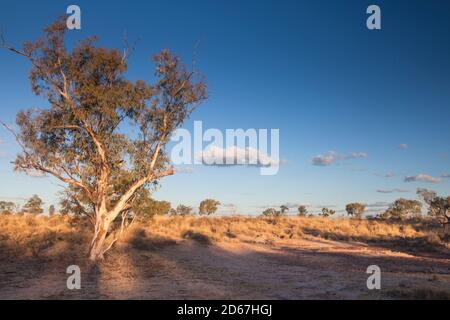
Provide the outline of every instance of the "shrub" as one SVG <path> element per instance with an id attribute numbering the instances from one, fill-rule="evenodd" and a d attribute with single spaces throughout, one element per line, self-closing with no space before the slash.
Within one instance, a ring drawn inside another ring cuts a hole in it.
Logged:
<path id="1" fill-rule="evenodd" d="M 202 215 L 210 215 L 216 212 L 220 203 L 221 202 L 211 199 L 205 199 L 200 203 L 199 210 L 199 214 Z"/>

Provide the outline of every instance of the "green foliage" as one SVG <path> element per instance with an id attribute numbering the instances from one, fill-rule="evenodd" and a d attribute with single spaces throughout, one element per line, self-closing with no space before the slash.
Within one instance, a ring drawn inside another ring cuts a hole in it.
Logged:
<path id="1" fill-rule="evenodd" d="M 386 210 L 385 214 L 389 219 L 398 220 L 404 220 L 408 218 L 413 218 L 421 215 L 421 211 L 422 205 L 419 201 L 402 198 L 395 200 L 393 204 Z"/>
<path id="2" fill-rule="evenodd" d="M 328 217 L 335 214 L 335 210 L 334 210 L 327 208 L 322 208 L 322 212 L 318 215 L 320 215 L 324 217 Z"/>
<path id="3" fill-rule="evenodd" d="M 280 208 L 280 210 L 277 210 L 273 208 L 269 208 L 263 211 L 262 215 L 264 216 L 271 217 L 279 217 L 283 215 L 288 211 L 288 207 L 283 205 Z"/>
<path id="4" fill-rule="evenodd" d="M 377 219 L 378 218 L 382 220 L 386 220 L 389 219 L 389 213 L 390 212 L 386 211 L 382 213 L 377 215 Z"/>
<path id="5" fill-rule="evenodd" d="M 192 215 L 193 213 L 193 208 L 189 206 L 182 205 L 178 205 L 175 212 L 177 214 L 175 215 L 185 216 Z"/>
<path id="6" fill-rule="evenodd" d="M 301 204 L 298 208 L 298 216 L 302 216 L 303 217 L 307 216 L 308 212 L 306 206 L 302 205 Z"/>
<path id="7" fill-rule="evenodd" d="M 365 210 L 366 205 L 359 203 L 350 203 L 346 205 L 346 210 L 348 214 L 349 215 L 355 218 L 360 219 L 361 219 Z"/>
<path id="8" fill-rule="evenodd" d="M 155 200 L 149 197 L 144 198 L 139 200 L 134 203 L 132 211 L 139 217 L 144 220 L 150 219 L 157 215 L 168 215 L 170 211 L 171 207 L 170 202 L 165 201 L 161 201 Z"/>
<path id="9" fill-rule="evenodd" d="M 206 199 L 202 201 L 199 206 L 199 214 L 202 215 L 210 215 L 216 212 L 220 203 L 220 202 L 213 199 Z"/>
<path id="10" fill-rule="evenodd" d="M 107 212 L 115 216 L 126 210 L 138 198 L 135 193 L 144 188 L 153 188 L 161 177 L 173 174 L 173 169 L 168 166 L 168 159 L 164 147 L 168 142 L 171 135 L 206 97 L 206 86 L 197 70 L 190 71 L 183 65 L 178 57 L 164 49 L 153 57 L 155 65 L 154 83 L 147 83 L 142 80 L 127 79 L 128 58 L 127 51 L 96 46 L 97 37 L 91 37 L 80 42 L 74 47 L 65 44 L 66 25 L 63 17 L 44 29 L 45 35 L 38 40 L 26 42 L 23 48 L 15 49 L 2 42 L 2 47 L 27 59 L 32 64 L 29 76 L 32 92 L 48 101 L 48 107 L 44 109 L 31 109 L 19 112 L 16 118 L 18 130 L 14 134 L 22 150 L 15 159 L 15 169 L 21 171 L 36 171 L 54 176 L 68 186 L 63 202 L 63 212 L 93 216 Z M 123 122 L 132 128 L 124 130 Z"/>
<path id="11" fill-rule="evenodd" d="M 80 192 L 73 188 L 69 187 L 69 188 L 62 192 L 61 191 L 60 203 L 59 201 L 60 210 L 59 212 L 63 215 L 71 214 L 75 216 L 81 216 L 85 215 L 92 219 L 94 211 L 94 206 L 87 200 L 85 195 L 81 192 Z"/>
<path id="12" fill-rule="evenodd" d="M 446 197 L 442 197 L 438 196 L 434 191 L 430 191 L 426 189 L 418 188 L 417 193 L 424 201 L 428 206 L 428 214 L 429 216 L 437 218 L 440 223 L 445 226 L 450 223 L 450 196 Z"/>
<path id="13" fill-rule="evenodd" d="M 44 204 L 43 202 L 38 195 L 33 195 L 22 208 L 21 212 L 26 213 L 33 214 L 37 215 L 43 213 L 43 210 L 42 205 Z"/>
<path id="14" fill-rule="evenodd" d="M 6 201 L 0 201 L 0 214 L 13 214 L 16 210 L 16 205 L 14 202 Z"/>
<path id="15" fill-rule="evenodd" d="M 275 217 L 280 215 L 280 212 L 273 208 L 267 208 L 269 209 L 265 209 L 262 213 L 263 216 L 270 217 Z"/>

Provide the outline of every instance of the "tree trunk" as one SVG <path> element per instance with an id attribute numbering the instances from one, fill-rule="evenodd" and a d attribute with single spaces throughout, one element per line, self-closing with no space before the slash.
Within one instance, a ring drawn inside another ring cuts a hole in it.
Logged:
<path id="1" fill-rule="evenodd" d="M 94 236 L 91 243 L 89 254 L 89 260 L 94 261 L 103 259 L 104 248 L 103 247 L 109 227 L 110 223 L 107 218 L 106 214 L 102 215 L 98 215 L 96 221 Z"/>

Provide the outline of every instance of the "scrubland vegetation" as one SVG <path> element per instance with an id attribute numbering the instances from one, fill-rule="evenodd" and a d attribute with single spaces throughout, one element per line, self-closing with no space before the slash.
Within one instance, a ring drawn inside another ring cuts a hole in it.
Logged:
<path id="1" fill-rule="evenodd" d="M 87 218 L 70 216 L 0 215 L 0 256 L 2 263 L 0 270 L 0 297 L 7 298 L 228 298 L 258 298 L 291 299 L 296 298 L 449 299 L 450 261 L 449 232 L 433 220 L 386 221 L 317 217 L 254 217 L 154 216 L 150 219 L 136 219 L 124 232 L 102 261 L 91 262 L 87 255 L 92 227 Z M 84 289 L 78 292 L 68 292 L 65 288 L 65 268 L 71 264 L 78 264 L 87 275 L 84 279 Z M 366 269 L 369 264 L 379 264 L 383 271 L 383 290 L 372 292 L 365 289 Z"/>
<path id="2" fill-rule="evenodd" d="M 449 246 L 450 197 L 441 197 L 432 191 L 421 189 L 417 193 L 428 206 L 428 216 L 422 216 L 422 201 L 398 198 L 385 212 L 364 220 L 365 204 L 354 202 L 346 206 L 348 217 L 340 219 L 332 208 L 322 208 L 320 212 L 308 212 L 310 208 L 298 206 L 298 216 L 288 216 L 289 208 L 283 204 L 279 209 L 266 208 L 259 217 L 213 217 L 221 202 L 208 198 L 199 204 L 197 216 L 194 208 L 181 204 L 174 209 L 169 202 L 152 200 L 151 194 L 163 178 L 174 174 L 166 149 L 170 137 L 208 96 L 204 78 L 193 62 L 190 68 L 176 55 L 164 49 L 154 56 L 155 70 L 153 83 L 127 78 L 128 47 L 123 50 L 98 47 L 94 37 L 82 41 L 69 51 L 65 43 L 66 21 L 60 19 L 44 29 L 44 37 L 18 48 L 8 45 L 2 37 L 0 47 L 25 58 L 31 65 L 29 77 L 34 94 L 48 100 L 48 108 L 23 110 L 17 114 L 16 129 L 2 123 L 16 140 L 21 150 L 14 162 L 14 170 L 51 176 L 65 185 L 58 208 L 51 204 L 45 216 L 42 200 L 35 194 L 20 209 L 14 202 L 0 201 L 0 298 L 239 298 L 252 299 L 333 298 L 448 297 L 450 261 Z M 70 293 L 65 286 L 66 268 L 74 263 L 83 268 L 83 291 Z M 366 285 L 366 267 L 374 263 L 382 267 L 384 292 L 368 292 Z M 132 130 L 124 130 L 124 122 Z"/>
<path id="3" fill-rule="evenodd" d="M 347 219 L 349 218 L 328 219 L 324 217 L 248 217 L 240 216 L 222 217 L 175 216 L 156 216 L 147 220 L 138 219 L 129 228 L 120 239 L 121 243 L 129 241 L 139 233 L 154 238 L 163 238 L 175 241 L 185 239 L 191 239 L 207 243 L 224 242 L 241 242 L 269 244 L 279 241 L 299 240 L 310 237 L 316 237 L 330 240 L 353 241 L 388 245 L 395 249 L 403 247 L 418 251 L 425 250 L 439 251 L 448 248 L 450 233 L 448 229 L 444 229 L 438 224 L 429 219 L 411 220 L 403 222 Z M 64 241 L 78 243 L 88 242 L 90 228 L 87 219 L 67 216 L 34 216 L 0 215 L 0 230 L 2 247 L 21 249 L 35 255 L 59 241 Z"/>

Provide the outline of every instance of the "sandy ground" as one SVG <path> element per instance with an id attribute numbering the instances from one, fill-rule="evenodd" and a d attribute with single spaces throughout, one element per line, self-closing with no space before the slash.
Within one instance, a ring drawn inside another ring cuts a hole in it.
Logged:
<path id="1" fill-rule="evenodd" d="M 61 256 L 54 253 L 67 250 L 57 244 L 38 257 L 15 258 L 3 250 L 0 254 L 0 299 L 7 299 L 379 299 L 394 298 L 397 291 L 406 292 L 420 288 L 445 291 L 450 290 L 450 260 L 448 255 L 417 255 L 359 243 L 337 242 L 312 237 L 301 241 L 267 244 L 222 242 L 211 244 L 204 241 L 153 239 L 135 244 L 122 244 L 109 254 L 106 260 L 97 265 L 92 265 L 83 258 L 68 253 Z M 81 269 L 81 290 L 68 290 L 66 286 L 66 267 L 71 264 L 78 264 Z M 366 286 L 366 268 L 373 264 L 378 265 L 382 271 L 381 290 L 368 290 Z"/>

